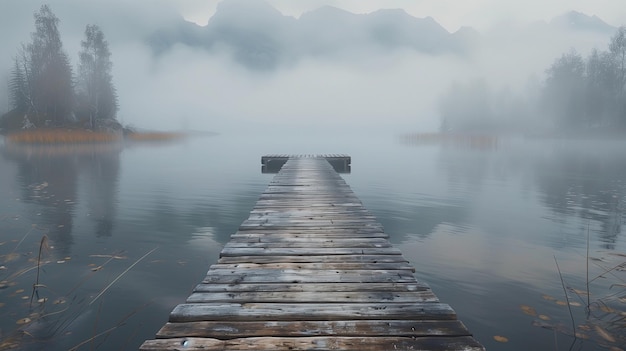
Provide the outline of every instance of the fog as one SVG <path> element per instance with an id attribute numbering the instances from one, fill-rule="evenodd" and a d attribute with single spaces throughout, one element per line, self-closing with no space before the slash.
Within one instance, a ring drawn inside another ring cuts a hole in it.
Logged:
<path id="1" fill-rule="evenodd" d="M 526 95 L 530 79 L 541 82 L 546 68 L 563 52 L 575 48 L 585 56 L 594 48 L 604 48 L 612 35 L 611 27 L 578 27 L 562 18 L 550 18 L 570 10 L 588 11 L 587 15 L 606 14 L 614 21 L 620 20 L 620 11 L 606 11 L 620 1 L 599 1 L 595 12 L 587 3 L 575 2 L 550 7 L 540 14 L 529 8 L 513 20 L 498 6 L 499 19 L 486 12 L 482 18 L 476 13 L 486 2 L 464 16 L 426 1 L 306 1 L 300 2 L 226 0 L 222 3 L 193 1 L 80 1 L 54 0 L 47 2 L 60 20 L 60 29 L 65 50 L 75 65 L 85 25 L 98 23 L 109 42 L 112 54 L 114 83 L 118 91 L 120 107 L 118 118 L 122 124 L 146 129 L 167 130 L 189 129 L 223 132 L 256 132 L 286 127 L 311 131 L 338 128 L 361 132 L 422 132 L 439 130 L 439 97 L 452 83 L 480 79 L 496 89 L 504 88 Z M 34 27 L 32 15 L 43 2 L 27 0 L 0 2 L 0 20 L 2 24 L 0 64 L 0 112 L 8 111 L 7 82 L 13 59 L 21 43 L 28 43 Z M 183 21 L 182 17 L 202 23 L 204 17 L 209 24 L 205 27 Z M 382 8 L 403 7 L 407 11 L 377 11 Z M 328 7 L 318 10 L 326 4 L 347 10 Z M 463 25 L 474 25 L 478 30 Z"/>

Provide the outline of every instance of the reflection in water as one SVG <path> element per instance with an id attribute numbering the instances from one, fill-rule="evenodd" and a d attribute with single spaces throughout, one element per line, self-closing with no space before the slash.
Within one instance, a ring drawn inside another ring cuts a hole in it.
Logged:
<path id="1" fill-rule="evenodd" d="M 89 208 L 89 214 L 96 225 L 96 237 L 111 236 L 118 199 L 118 182 L 120 167 L 119 151 L 117 152 L 109 152 L 96 154 L 92 153 L 85 157 L 81 157 L 79 161 L 79 165 L 86 179 L 88 208 Z"/>
<path id="2" fill-rule="evenodd" d="M 625 195 L 626 155 L 620 152 L 616 153 L 613 148 L 607 148 L 607 144 L 593 145 L 586 144 L 580 145 L 572 142 L 558 146 L 554 153 L 546 157 L 538 158 L 535 166 L 537 170 L 537 184 L 544 195 L 542 199 L 548 207 L 554 211 L 560 219 L 569 216 L 576 216 L 586 221 L 599 224 L 599 228 L 592 228 L 607 249 L 614 249 L 616 240 L 621 231 L 623 209 L 622 204 Z M 582 226 L 581 231 L 586 232 L 588 226 Z"/>
<path id="3" fill-rule="evenodd" d="M 376 140 L 352 137 L 335 146 L 329 138 L 315 138 L 314 147 L 297 149 L 298 141 L 266 136 L 255 139 L 234 136 L 227 138 L 188 139 L 183 142 L 157 147 L 126 147 L 111 145 L 47 148 L 5 146 L 0 157 L 0 225 L 8 239 L 0 238 L 0 257 L 13 249 L 33 224 L 47 228 L 55 247 L 50 256 L 55 256 L 41 278 L 52 301 L 58 294 L 86 302 L 140 257 L 157 246 L 161 248 L 133 268 L 102 297 L 103 306 L 94 306 L 67 329 L 67 333 L 45 345 L 48 350 L 67 350 L 91 336 L 118 324 L 121 318 L 150 300 L 156 302 L 128 320 L 126 326 L 108 335 L 101 349 L 136 349 L 143 340 L 153 337 L 175 305 L 182 302 L 218 257 L 221 247 L 244 220 L 272 176 L 258 173 L 259 156 L 279 151 L 310 152 L 350 152 L 357 171 L 343 177 L 378 220 L 404 255 L 416 265 L 417 276 L 432 285 L 437 295 L 457 311 L 460 318 L 488 349 L 531 350 L 566 350 L 554 346 L 554 333 L 531 326 L 533 319 L 519 311 L 519 305 L 528 305 L 554 318 L 554 323 L 570 324 L 567 309 L 541 297 L 545 294 L 564 299 L 553 256 L 557 256 L 567 284 L 580 289 L 584 278 L 586 233 L 590 226 L 592 252 L 604 247 L 624 251 L 622 227 L 626 157 L 615 150 L 624 150 L 623 143 L 598 145 L 594 152 L 589 145 L 544 142 L 532 143 L 498 140 L 496 148 L 424 144 L 407 146 L 392 139 Z M 33 270 L 9 289 L 0 289 L 0 300 L 8 302 L 0 311 L 0 329 L 11 330 L 16 324 L 7 311 L 11 308 L 26 310 L 16 289 L 31 290 L 35 275 Z M 21 245 L 23 266 L 27 266 L 28 252 L 37 252 L 35 240 L 40 231 L 34 230 Z M 92 255 L 118 254 L 127 258 L 111 260 L 102 270 L 91 271 L 109 259 Z M 506 345 L 493 342 L 494 333 L 510 338 Z M 21 268 L 14 263 L 0 263 L 8 268 L 0 276 Z M 584 321 L 584 309 L 579 307 L 574 312 L 578 321 Z M 56 264 L 71 247 L 71 260 Z M 92 277 L 77 290 L 67 291 L 85 278 Z M 66 305 L 48 305 L 49 310 L 63 310 Z M 21 312 L 12 314 L 19 319 L 29 314 Z M 580 350 L 595 350 L 595 343 Z M 559 335 L 559 346 L 567 344 Z M 598 257 L 611 255 L 605 250 Z"/>
<path id="4" fill-rule="evenodd" d="M 490 150 L 497 150 L 499 145 L 499 137 L 495 135 L 465 134 L 443 133 L 418 133 L 416 134 L 405 134 L 400 137 L 400 142 L 404 144 L 416 146 L 437 144 L 458 149 L 470 149 L 487 151 Z"/>
<path id="5" fill-rule="evenodd" d="M 544 141 L 533 143 L 511 143 L 503 147 L 497 152 L 485 152 L 473 149 L 464 150 L 443 148 L 439 164 L 446 172 L 450 188 L 459 190 L 455 193 L 465 200 L 474 201 L 478 198 L 486 196 L 483 188 L 488 189 L 513 182 L 519 182 L 523 190 L 523 196 L 531 196 L 532 191 L 537 191 L 541 202 L 554 214 L 548 218 L 562 225 L 573 226 L 579 239 L 562 243 L 567 245 L 576 242 L 584 241 L 588 229 L 598 237 L 606 249 L 614 249 L 616 240 L 620 233 L 624 209 L 622 204 L 626 195 L 624 174 L 626 174 L 626 155 L 618 152 L 622 147 L 611 142 L 583 143 L 576 141 L 566 141 L 550 142 Z M 490 199 L 494 203 L 501 201 L 506 194 L 502 193 Z M 510 198 L 511 204 L 519 203 L 520 198 Z M 572 223 L 573 218 L 579 219 Z"/>
<path id="6" fill-rule="evenodd" d="M 78 196 L 79 178 L 84 179 L 83 182 L 88 190 L 87 205 L 91 215 L 96 224 L 96 236 L 110 236 L 115 210 L 117 187 L 117 180 L 119 176 L 119 155 L 122 149 L 120 144 L 41 145 L 18 145 L 10 143 L 1 149 L 3 158 L 16 162 L 18 166 L 18 182 L 22 191 L 22 199 L 26 202 L 40 205 L 39 212 L 35 214 L 40 218 L 39 226 L 47 229 L 47 233 L 64 256 L 70 256 L 73 242 L 73 230 L 76 207 L 81 200 Z"/>

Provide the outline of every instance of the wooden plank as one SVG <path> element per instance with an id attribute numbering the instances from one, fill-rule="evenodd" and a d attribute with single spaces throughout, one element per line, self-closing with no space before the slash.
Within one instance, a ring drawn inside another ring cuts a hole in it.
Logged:
<path id="1" fill-rule="evenodd" d="M 313 238 L 309 238 L 302 240 L 277 239 L 269 240 L 259 238 L 255 240 L 244 240 L 236 238 L 232 238 L 225 246 L 225 248 L 311 248 L 382 248 L 393 247 L 386 239 L 336 239 Z"/>
<path id="2" fill-rule="evenodd" d="M 484 347 L 471 337 L 427 337 L 421 338 L 399 337 L 302 337 L 292 338 L 270 337 L 247 338 L 224 340 L 205 338 L 180 338 L 148 340 L 141 345 L 140 350 L 147 351 L 175 350 L 204 351 L 228 351 L 232 350 L 243 351 L 256 351 L 269 350 L 273 351 L 296 350 L 324 351 L 329 350 L 356 351 L 387 351 L 410 350 L 428 350 L 451 351 L 455 350 L 472 351 L 484 351 Z"/>
<path id="3" fill-rule="evenodd" d="M 423 291 L 430 290 L 429 286 L 423 282 L 399 283 L 334 283 L 301 284 L 259 283 L 219 284 L 211 283 L 203 283 L 199 284 L 195 287 L 194 292 L 230 292 L 234 293 L 245 292 L 317 292 L 321 293 L 330 292 L 351 292 L 358 291 L 363 293 L 372 292 L 392 292 Z"/>
<path id="4" fill-rule="evenodd" d="M 221 302 L 229 302 L 244 303 L 252 301 L 262 303 L 363 303 L 408 303 L 415 302 L 419 303 L 430 302 L 439 302 L 438 298 L 430 290 L 425 291 L 401 292 L 386 292 L 382 291 L 372 292 L 355 291 L 351 292 L 321 292 L 317 291 L 305 292 L 228 292 L 222 293 L 208 292 L 194 292 L 187 299 L 186 303 Z"/>
<path id="5" fill-rule="evenodd" d="M 217 262 L 221 264 L 242 263 L 331 263 L 335 262 L 354 263 L 383 263 L 408 262 L 408 260 L 401 255 L 392 254 L 386 255 L 362 255 L 358 253 L 352 255 L 340 254 L 318 255 L 313 256 L 291 255 L 237 256 L 222 256 Z"/>
<path id="6" fill-rule="evenodd" d="M 231 235 L 231 239 L 245 238 L 258 240 L 267 239 L 269 240 L 274 239 L 283 239 L 287 238 L 300 239 L 331 239 L 335 238 L 339 239 L 346 238 L 358 239 L 365 238 L 383 238 L 388 240 L 389 236 L 383 232 L 376 231 L 370 232 L 361 232 L 339 231 L 328 230 L 315 232 L 310 230 L 309 232 L 300 230 L 301 231 L 288 231 L 254 232 L 247 231 L 245 232 L 238 232 Z"/>
<path id="7" fill-rule="evenodd" d="M 310 270 L 407 270 L 414 273 L 415 269 L 411 264 L 404 262 L 398 262 L 388 263 L 384 262 L 378 263 L 366 263 L 362 262 L 354 263 L 348 263 L 341 261 L 343 262 L 332 262 L 328 263 L 320 262 L 292 263 L 294 262 L 276 263 L 242 263 L 224 264 L 220 263 L 209 266 L 209 269 L 288 269 L 295 270 L 299 269 Z"/>
<path id="8" fill-rule="evenodd" d="M 447 304 L 435 303 L 410 303 L 406 304 L 398 303 L 355 303 L 351 304 L 321 303 L 292 304 L 288 303 L 187 303 L 176 306 L 170 315 L 169 322 L 187 322 L 209 320 L 252 321 L 256 320 L 273 321 L 312 320 L 356 320 L 360 319 L 439 320 L 456 320 L 456 314 Z"/>
<path id="9" fill-rule="evenodd" d="M 391 283 L 410 283 L 416 281 L 411 270 L 333 270 L 335 271 L 324 270 L 316 271 L 316 270 L 262 269 L 237 269 L 235 270 L 209 270 L 202 283 L 232 284 L 251 283 L 290 283 L 294 284 L 309 283 L 380 283 L 384 282 Z"/>
<path id="10" fill-rule="evenodd" d="M 249 322 L 210 321 L 175 323 L 168 323 L 158 331 L 157 338 L 170 338 L 183 336 L 194 337 L 209 337 L 225 339 L 248 337 L 300 337 L 323 336 L 381 336 L 385 337 L 394 336 L 416 337 L 433 336 L 467 336 L 471 335 L 463 323 L 457 320 L 452 321 L 443 320 L 350 320 L 348 321 L 271 321 Z"/>
<path id="11" fill-rule="evenodd" d="M 402 255 L 399 249 L 393 247 L 385 248 L 231 248 L 225 247 L 220 254 L 220 257 L 231 256 L 298 256 L 341 255 Z"/>

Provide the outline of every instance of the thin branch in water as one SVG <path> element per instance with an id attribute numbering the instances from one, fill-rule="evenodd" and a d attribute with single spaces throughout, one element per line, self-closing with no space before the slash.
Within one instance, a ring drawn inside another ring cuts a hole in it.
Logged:
<path id="1" fill-rule="evenodd" d="M 95 297 L 94 298 L 88 305 L 91 305 L 99 298 L 116 282 L 125 274 L 137 264 L 142 260 L 153 252 L 158 249 L 158 247 L 151 250 L 144 255 L 136 261 L 119 275 L 108 285 Z"/>
<path id="2" fill-rule="evenodd" d="M 22 238 L 17 244 L 13 250 L 12 252 L 15 252 L 23 242 L 26 238 L 33 230 L 35 228 L 34 224 L 26 233 Z"/>
<path id="3" fill-rule="evenodd" d="M 587 317 L 589 317 L 590 309 L 590 291 L 589 270 L 589 257 L 590 229 L 590 225 L 588 221 L 587 241 L 586 244 L 586 281 L 587 301 L 587 305 L 586 309 L 587 313 Z"/>
<path id="4" fill-rule="evenodd" d="M 564 293 L 572 324 L 573 328 L 574 337 L 576 338 L 576 326 L 571 307 L 569 299 L 566 288 L 560 268 L 558 264 L 558 262 L 555 255 L 554 254 L 554 258 L 555 262 L 559 275 Z"/>
<path id="5" fill-rule="evenodd" d="M 30 301 L 30 305 L 32 308 L 32 302 L 36 292 L 38 296 L 38 287 L 42 286 L 39 282 L 42 252 L 48 248 L 48 239 L 47 235 L 44 234 L 40 242 L 40 244 L 37 265 L 37 272 L 35 285 L 34 283 Z"/>
<path id="6" fill-rule="evenodd" d="M 92 338 L 87 339 L 75 346 L 69 349 L 69 351 L 73 351 L 77 350 L 82 346 L 90 342 L 103 335 L 110 333 L 116 329 L 123 325 L 122 323 L 121 325 L 117 325 L 106 330 L 91 337 Z"/>

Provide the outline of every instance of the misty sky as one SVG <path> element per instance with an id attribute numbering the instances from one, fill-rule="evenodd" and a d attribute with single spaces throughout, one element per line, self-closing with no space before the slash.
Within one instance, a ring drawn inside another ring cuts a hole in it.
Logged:
<path id="1" fill-rule="evenodd" d="M 455 31 L 462 26 L 471 26 L 478 29 L 486 29 L 502 22 L 548 20 L 569 11 L 574 10 L 591 15 L 596 15 L 615 27 L 626 22 L 626 8 L 624 0 L 482 0 L 328 0 L 268 0 L 268 2 L 278 9 L 284 14 L 299 17 L 303 12 L 310 11 L 325 5 L 329 5 L 347 10 L 354 13 L 368 13 L 383 8 L 391 9 L 396 8 L 401 8 L 415 17 L 422 17 L 431 16 L 450 31 Z M 214 13 L 217 3 L 221 0 L 171 0 L 187 19 L 202 24 L 206 24 L 207 20 Z"/>
<path id="2" fill-rule="evenodd" d="M 0 0 L 0 48 L 0 81 L 7 82 L 12 61 L 21 43 L 27 43 L 34 28 L 32 14 L 45 2 L 61 20 L 60 29 L 65 50 L 75 65 L 85 25 L 99 24 L 109 42 L 112 53 L 114 83 L 118 90 L 120 106 L 118 118 L 124 124 L 151 129 L 173 129 L 186 128 L 225 132 L 241 130 L 255 131 L 278 126 L 303 126 L 311 130 L 326 130 L 330 126 L 351 130 L 434 131 L 440 126 L 437 105 L 439 97 L 453 82 L 481 78 L 498 87 L 528 89 L 529 76 L 540 82 L 545 70 L 556 57 L 573 47 L 585 55 L 594 47 L 604 49 L 611 35 L 560 30 L 549 33 L 524 29 L 526 25 L 538 20 L 547 21 L 570 10 L 598 16 L 614 27 L 626 23 L 624 0 L 526 0 L 522 1 L 484 0 L 389 0 L 381 1 L 359 0 L 267 0 L 284 15 L 298 17 L 303 13 L 328 4 L 355 13 L 369 13 L 382 8 L 402 8 L 415 18 L 432 17 L 449 31 L 454 32 L 461 26 L 475 26 L 484 36 L 484 42 L 463 55 L 423 53 L 406 48 L 366 51 L 356 45 L 347 47 L 341 56 L 300 56 L 288 65 L 281 64 L 271 71 L 254 71 L 236 62 L 228 49 L 211 51 L 179 44 L 156 56 L 144 39 L 158 30 L 167 29 L 182 17 L 204 25 L 217 9 L 218 0 L 152 0 L 148 1 L 104 0 L 73 1 L 69 0 Z M 310 32 L 322 38 L 334 38 L 336 29 L 321 25 Z M 5 83 L 0 85 L 0 112 L 9 109 Z M 253 13 L 240 18 L 227 18 L 228 23 L 248 23 Z"/>

